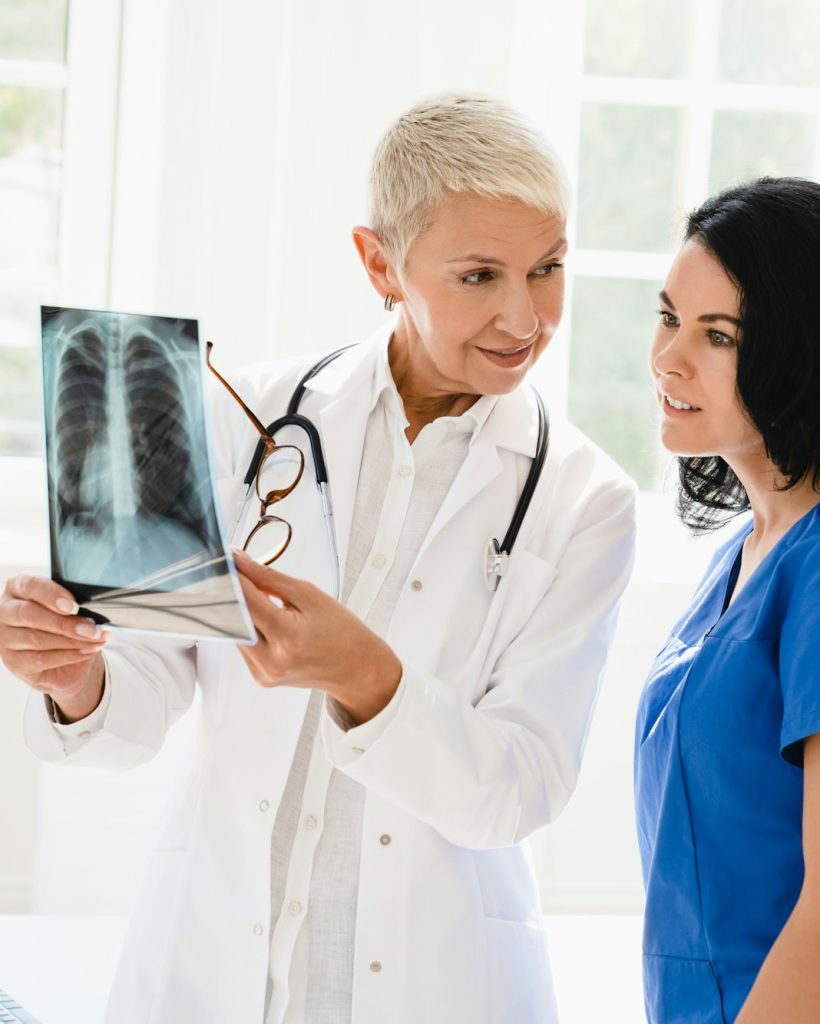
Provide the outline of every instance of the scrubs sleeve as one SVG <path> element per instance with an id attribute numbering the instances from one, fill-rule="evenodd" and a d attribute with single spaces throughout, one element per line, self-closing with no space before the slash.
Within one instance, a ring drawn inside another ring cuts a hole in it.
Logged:
<path id="1" fill-rule="evenodd" d="M 807 552 L 797 548 L 793 551 L 795 571 L 794 584 L 783 619 L 780 641 L 779 661 L 783 701 L 783 719 L 781 731 L 781 754 L 786 761 L 799 767 L 803 765 L 803 740 L 820 731 L 820 544 L 815 544 Z"/>

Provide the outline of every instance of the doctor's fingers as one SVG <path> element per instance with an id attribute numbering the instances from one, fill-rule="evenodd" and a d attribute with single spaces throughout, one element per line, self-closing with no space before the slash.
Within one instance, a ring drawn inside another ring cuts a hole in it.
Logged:
<path id="1" fill-rule="evenodd" d="M 287 673 L 287 666 L 281 663 L 277 656 L 276 650 L 269 645 L 263 639 L 253 647 L 239 646 L 238 649 L 246 664 L 251 675 L 257 683 L 264 687 L 269 688 L 276 686 L 283 680 Z"/>
<path id="2" fill-rule="evenodd" d="M 0 648 L 6 646 L 12 638 L 19 644 L 21 639 L 20 633 L 46 634 L 71 641 L 60 646 L 71 646 L 75 643 L 104 642 L 109 636 L 87 617 L 76 615 L 60 614 L 32 600 L 21 599 L 4 594 L 0 604 Z M 34 649 L 43 649 L 44 641 L 33 634 L 28 640 Z"/>
<path id="3" fill-rule="evenodd" d="M 270 595 L 260 590 L 248 579 L 240 576 L 240 582 L 253 622 L 261 641 L 267 643 L 274 642 L 279 646 L 293 634 L 299 612 L 294 608 L 277 604 Z M 255 651 L 258 644 L 251 648 L 240 647 L 240 650 Z"/>
<path id="4" fill-rule="evenodd" d="M 276 570 L 271 567 L 260 564 L 243 552 L 235 550 L 235 561 L 241 575 L 252 581 L 258 589 L 278 597 L 286 604 L 301 607 L 313 588 L 311 584 L 287 575 Z"/>
<path id="5" fill-rule="evenodd" d="M 83 633 L 77 633 L 75 629 L 67 628 L 60 632 L 49 632 L 32 628 L 18 627 L 0 627 L 0 650 L 22 651 L 67 650 L 81 650 L 88 649 L 94 651 L 102 649 L 109 635 L 100 631 L 96 637 L 91 636 L 91 631 L 97 627 L 87 619 L 81 619 L 79 625 L 84 628 Z"/>
<path id="6" fill-rule="evenodd" d="M 30 651 L 14 651 L 0 649 L 0 659 L 11 673 L 25 682 L 37 683 L 45 673 L 64 668 L 81 665 L 90 661 L 98 654 L 97 649 L 88 649 L 84 651 L 73 649 Z"/>
<path id="7" fill-rule="evenodd" d="M 0 601 L 0 610 L 8 598 L 33 602 L 62 615 L 75 615 L 78 607 L 70 591 L 50 579 L 22 574 L 7 580 Z"/>

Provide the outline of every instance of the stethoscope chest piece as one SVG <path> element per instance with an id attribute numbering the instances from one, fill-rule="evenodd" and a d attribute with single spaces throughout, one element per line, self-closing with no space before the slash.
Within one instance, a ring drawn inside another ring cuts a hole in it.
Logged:
<path id="1" fill-rule="evenodd" d="M 502 551 L 500 547 L 497 539 L 493 538 L 488 545 L 486 556 L 486 581 L 489 592 L 494 592 L 497 590 L 502 577 L 505 571 L 509 557 L 506 551 Z"/>

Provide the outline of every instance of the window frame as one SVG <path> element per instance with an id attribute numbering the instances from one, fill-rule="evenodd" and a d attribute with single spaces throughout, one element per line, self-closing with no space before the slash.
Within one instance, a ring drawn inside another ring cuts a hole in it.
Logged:
<path id="1" fill-rule="evenodd" d="M 65 64 L 32 60 L 0 60 L 0 84 L 64 88 L 63 151 L 63 185 L 60 201 L 57 273 L 0 274 L 0 288 L 30 297 L 32 337 L 38 337 L 40 302 L 106 307 L 110 290 L 113 211 L 115 189 L 122 16 L 123 0 L 69 0 Z M 9 530 L 0 535 L 0 565 L 10 568 L 35 565 L 44 558 L 44 488 L 38 485 L 44 473 L 42 457 L 4 454 L 0 456 L 0 473 L 5 485 L 0 501 L 4 521 L 25 523 L 12 539 Z M 0 344 L 0 349 L 19 350 L 29 347 L 24 340 L 14 345 Z"/>

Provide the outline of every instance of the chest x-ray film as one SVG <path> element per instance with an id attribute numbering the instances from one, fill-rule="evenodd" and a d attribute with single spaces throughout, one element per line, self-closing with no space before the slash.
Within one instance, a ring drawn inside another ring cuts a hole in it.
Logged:
<path id="1" fill-rule="evenodd" d="M 42 349 L 52 577 L 72 592 L 80 605 L 98 621 L 116 627 L 194 637 L 252 641 L 255 635 L 228 550 L 215 495 L 206 429 L 200 348 L 197 321 L 83 309 L 42 307 Z"/>

